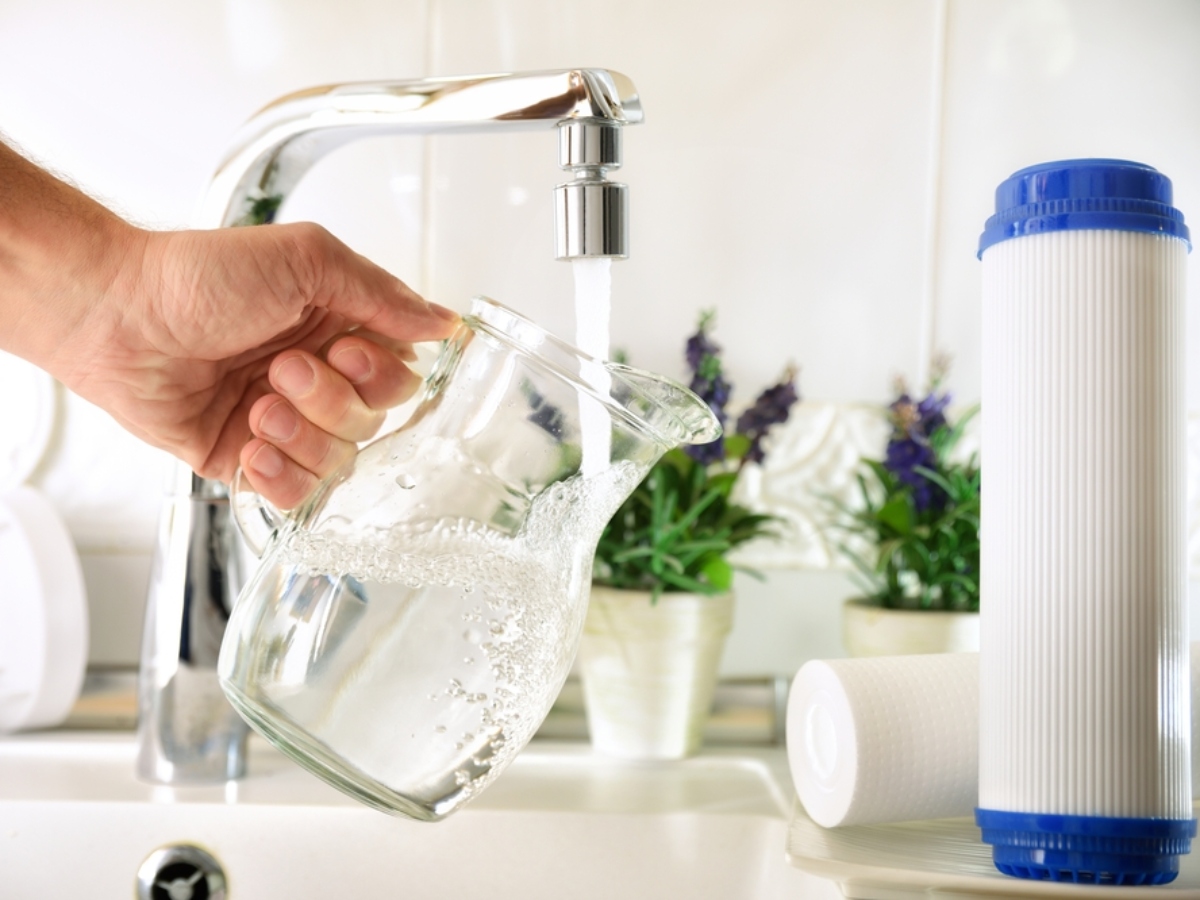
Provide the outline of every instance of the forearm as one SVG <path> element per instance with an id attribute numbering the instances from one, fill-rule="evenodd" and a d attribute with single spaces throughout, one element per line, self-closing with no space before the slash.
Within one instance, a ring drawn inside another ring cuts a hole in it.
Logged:
<path id="1" fill-rule="evenodd" d="M 137 276 L 142 233 L 81 192 L 37 167 L 0 141 L 0 349 L 25 358 L 61 377 L 65 362 L 83 334 L 101 330 L 113 313 L 105 307 L 104 299 L 128 288 Z"/>

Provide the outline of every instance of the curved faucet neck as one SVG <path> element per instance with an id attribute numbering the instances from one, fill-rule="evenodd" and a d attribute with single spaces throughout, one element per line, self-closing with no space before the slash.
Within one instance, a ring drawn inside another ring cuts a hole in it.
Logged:
<path id="1" fill-rule="evenodd" d="M 211 227 L 270 223 L 308 169 L 332 150 L 362 137 L 381 135 L 513 131 L 555 127 L 577 119 L 620 126 L 640 123 L 644 117 L 636 90 L 629 78 L 606 69 L 565 70 L 381 82 L 348 83 L 307 89 L 279 98 L 250 119 L 235 137 L 232 150 L 220 166 L 205 197 L 199 225 Z"/>

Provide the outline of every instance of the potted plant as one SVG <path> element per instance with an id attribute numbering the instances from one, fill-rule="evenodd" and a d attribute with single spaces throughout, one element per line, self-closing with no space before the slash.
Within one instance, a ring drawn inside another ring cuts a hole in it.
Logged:
<path id="1" fill-rule="evenodd" d="M 968 423 L 979 410 L 975 406 L 951 423 L 946 414 L 952 396 L 940 387 L 945 367 L 941 364 L 924 398 L 914 399 L 902 382 L 897 385 L 897 399 L 887 408 L 892 427 L 883 459 L 864 459 L 858 475 L 859 501 L 853 508 L 840 505 L 837 525 L 849 538 L 838 546 L 859 574 L 864 594 L 847 602 L 843 617 L 843 639 L 851 656 L 967 651 L 979 649 L 980 465 L 974 452 L 964 458 L 955 452 Z"/>
<path id="2" fill-rule="evenodd" d="M 730 555 L 739 545 L 771 533 L 774 518 L 753 512 L 731 499 L 742 469 L 765 459 L 765 439 L 774 426 L 785 421 L 797 397 L 794 369 L 789 368 L 779 383 L 763 391 L 729 430 L 727 408 L 732 390 L 722 368 L 719 346 L 712 340 L 713 312 L 702 313 L 697 331 L 686 343 L 686 358 L 691 374 L 690 387 L 708 403 L 728 433 L 712 443 L 673 450 L 664 455 L 614 515 L 601 536 L 596 553 L 591 599 L 580 654 L 584 694 L 593 747 L 602 752 L 627 758 L 666 759 L 683 757 L 697 750 L 710 708 L 724 641 L 732 625 L 734 564 Z"/>

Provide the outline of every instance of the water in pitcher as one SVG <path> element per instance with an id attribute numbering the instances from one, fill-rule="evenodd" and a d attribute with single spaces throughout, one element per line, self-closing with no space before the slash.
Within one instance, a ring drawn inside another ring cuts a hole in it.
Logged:
<path id="1" fill-rule="evenodd" d="M 611 512 L 646 472 L 642 465 L 622 461 L 597 474 L 576 474 L 537 495 L 519 532 L 508 536 L 472 521 L 442 520 L 421 531 L 408 530 L 350 544 L 317 531 L 288 533 L 255 579 L 275 579 L 281 598 L 273 623 L 253 623 L 265 640 L 256 641 L 254 655 L 237 664 L 254 667 L 270 690 L 258 697 L 230 696 L 260 728 L 300 748 L 291 755 L 358 798 L 383 809 L 398 808 L 417 818 L 438 819 L 465 803 L 507 765 L 537 729 L 564 682 L 573 656 L 562 648 L 578 639 L 595 544 Z"/>

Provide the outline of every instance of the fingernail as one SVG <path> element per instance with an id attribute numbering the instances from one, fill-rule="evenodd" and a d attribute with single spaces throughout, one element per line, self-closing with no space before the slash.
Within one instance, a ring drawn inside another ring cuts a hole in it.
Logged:
<path id="1" fill-rule="evenodd" d="M 453 310 L 434 303 L 428 303 L 430 310 L 437 318 L 447 322 L 457 322 L 460 318 L 459 314 Z"/>
<path id="2" fill-rule="evenodd" d="M 275 372 L 274 382 L 281 391 L 290 395 L 297 396 L 303 395 L 312 389 L 315 381 L 315 373 L 310 363 L 304 357 L 292 357 L 283 362 Z"/>
<path id="3" fill-rule="evenodd" d="M 330 364 L 341 374 L 353 383 L 358 384 L 366 380 L 372 373 L 372 367 L 370 361 L 361 348 L 355 347 L 350 347 L 340 351 L 329 359 Z"/>
<path id="4" fill-rule="evenodd" d="M 272 405 L 260 418 L 258 429 L 262 436 L 275 441 L 282 442 L 287 441 L 294 437 L 298 428 L 298 418 L 292 407 L 286 402 L 281 400 Z"/>
<path id="5" fill-rule="evenodd" d="M 274 447 L 268 444 L 263 444 L 252 456 L 248 462 L 249 468 L 265 478 L 274 478 L 282 472 L 284 465 L 283 455 Z"/>

